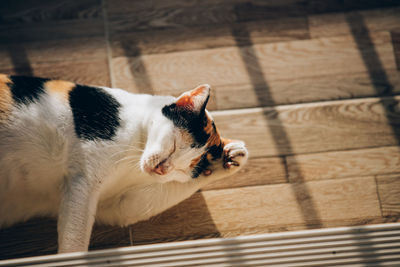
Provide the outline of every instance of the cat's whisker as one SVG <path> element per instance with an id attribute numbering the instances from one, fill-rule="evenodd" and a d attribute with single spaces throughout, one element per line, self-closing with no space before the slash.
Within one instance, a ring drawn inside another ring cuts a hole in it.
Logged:
<path id="1" fill-rule="evenodd" d="M 114 153 L 109 157 L 112 158 L 116 156 L 126 152 L 126 150 L 122 150 L 124 151 L 118 151 Z"/>
<path id="2" fill-rule="evenodd" d="M 127 144 L 110 144 L 106 146 L 111 148 L 114 147 L 119 147 L 117 148 L 124 147 L 135 147 L 137 145 L 143 145 L 144 147 L 145 143 L 141 142 L 133 142 L 135 143 Z"/>
<path id="3" fill-rule="evenodd" d="M 129 161 L 129 163 L 133 168 L 141 170 L 140 169 L 140 161 L 135 161 L 137 162 L 133 161 Z"/>
<path id="4" fill-rule="evenodd" d="M 111 155 L 111 159 L 112 158 L 120 154 L 124 153 L 133 152 L 131 151 L 135 152 L 139 152 L 143 153 L 145 151 L 143 150 L 138 148 L 132 147 L 130 149 L 126 149 L 119 151 L 118 151 Z"/>
<path id="5" fill-rule="evenodd" d="M 126 160 L 140 159 L 139 158 L 141 157 L 137 155 L 130 155 L 132 156 L 127 156 L 120 159 L 115 162 L 115 164 L 121 163 L 122 162 Z"/>
<path id="6" fill-rule="evenodd" d="M 128 144 L 130 145 L 123 144 L 119 145 L 115 144 L 111 145 L 109 145 L 107 146 L 111 148 L 115 147 L 120 148 L 126 147 L 131 148 L 136 148 L 141 149 L 135 145 L 137 144 Z"/>
<path id="7" fill-rule="evenodd" d="M 125 157 L 121 159 L 120 159 L 114 163 L 117 164 L 118 164 L 122 162 L 131 160 L 136 159 L 136 160 L 140 158 L 130 157 Z"/>

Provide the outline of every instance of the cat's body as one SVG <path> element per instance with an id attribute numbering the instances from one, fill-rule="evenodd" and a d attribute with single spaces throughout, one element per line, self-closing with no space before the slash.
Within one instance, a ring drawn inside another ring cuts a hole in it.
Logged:
<path id="1" fill-rule="evenodd" d="M 209 95 L 209 87 L 205 85 L 184 94 L 177 99 L 173 97 L 130 94 L 122 90 L 77 85 L 69 82 L 36 78 L 0 75 L 0 228 L 36 216 L 58 216 L 59 251 L 64 252 L 87 250 L 92 226 L 95 219 L 101 223 L 116 225 L 126 225 L 150 218 L 187 198 L 204 185 L 236 172 L 247 160 L 247 152 L 243 143 L 220 138 L 211 117 L 205 109 Z"/>

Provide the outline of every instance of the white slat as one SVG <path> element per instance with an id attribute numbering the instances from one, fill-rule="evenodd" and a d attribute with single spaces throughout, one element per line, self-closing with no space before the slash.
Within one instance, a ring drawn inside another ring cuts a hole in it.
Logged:
<path id="1" fill-rule="evenodd" d="M 129 247 L 96 251 L 85 253 L 73 253 L 0 261 L 0 266 L 161 266 L 271 266 L 372 266 L 400 266 L 400 223 L 373 225 L 358 227 L 347 227 L 266 234 L 224 239 L 224 238 L 179 242 Z"/>

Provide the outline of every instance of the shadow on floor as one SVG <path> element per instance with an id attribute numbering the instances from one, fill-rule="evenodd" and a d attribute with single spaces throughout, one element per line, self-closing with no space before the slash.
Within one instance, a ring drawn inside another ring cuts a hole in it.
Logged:
<path id="1" fill-rule="evenodd" d="M 52 254 L 57 253 L 57 227 L 55 219 L 33 219 L 26 222 L 17 224 L 9 228 L 0 229 L 0 260 L 24 257 Z"/>
<path id="2" fill-rule="evenodd" d="M 361 14 L 357 12 L 346 13 L 346 19 L 357 47 L 368 73 L 377 95 L 381 96 L 380 101 L 389 125 L 391 126 L 393 134 L 395 137 L 398 144 L 400 145 L 400 117 L 396 110 L 398 107 L 398 101 L 395 100 L 393 96 L 393 87 L 387 75 L 372 40 L 371 35 Z M 365 249 L 360 252 L 362 257 L 371 261 L 375 262 L 375 266 L 382 266 L 377 262 L 378 258 L 373 252 L 377 250 L 372 246 L 367 244 L 362 247 Z M 366 235 L 364 240 L 368 240 L 368 236 Z"/>
<path id="3" fill-rule="evenodd" d="M 270 87 L 262 71 L 262 68 L 255 51 L 253 45 L 249 32 L 243 24 L 236 24 L 232 29 L 232 35 L 236 41 L 236 44 L 239 49 L 242 59 L 255 92 L 258 98 L 259 106 L 265 106 L 265 103 L 269 103 L 272 108 L 275 106 L 273 97 L 270 91 Z M 307 228 L 318 228 L 322 226 L 319 215 L 306 184 L 303 184 L 301 191 L 297 186 L 292 184 L 292 190 L 302 214 L 304 223 Z M 290 140 L 285 130 L 285 127 L 277 115 L 277 111 L 273 110 L 272 111 L 264 112 L 264 118 L 269 126 L 269 130 L 279 151 L 278 152 L 285 160 L 285 155 L 294 154 L 293 151 Z M 298 181 L 302 182 L 302 177 L 300 168 L 293 157 L 292 166 L 293 172 L 297 173 L 299 178 Z M 270 123 L 271 113 L 273 113 L 273 123 Z M 288 177 L 287 163 L 286 166 L 286 177 Z"/>
<path id="4" fill-rule="evenodd" d="M 128 60 L 130 71 L 136 86 L 137 91 L 133 93 L 154 94 L 154 89 L 152 85 L 151 80 L 146 70 L 146 67 L 142 58 L 142 53 L 140 52 L 140 48 L 137 43 L 133 42 L 128 43 L 124 42 L 122 44 L 126 57 Z M 130 51 L 136 51 L 136 57 L 129 57 Z"/>
<path id="5" fill-rule="evenodd" d="M 204 238 L 219 237 L 221 236 L 213 221 L 213 219 L 208 209 L 206 201 L 201 193 L 195 193 L 193 196 L 175 206 L 160 214 L 155 216 L 147 221 L 139 222 L 131 226 L 133 234 L 133 244 L 141 244 L 158 243 L 182 240 L 188 240 Z"/>
<path id="6" fill-rule="evenodd" d="M 33 76 L 33 71 L 32 67 L 25 50 L 22 46 L 18 45 L 14 45 L 16 46 L 9 46 L 8 49 L 8 53 L 11 60 L 13 69 L 12 70 L 13 74 L 18 75 Z"/>
<path id="7" fill-rule="evenodd" d="M 371 37 L 371 34 L 368 29 L 363 18 L 359 13 L 354 12 L 346 14 L 346 19 L 351 31 L 361 57 L 368 72 L 369 76 L 377 95 L 381 96 L 381 100 L 380 102 L 385 112 L 385 115 L 391 127 L 398 144 L 400 145 L 400 117 L 396 110 L 397 102 L 393 97 L 394 94 L 392 85 L 386 73 L 382 63 L 376 50 Z"/>

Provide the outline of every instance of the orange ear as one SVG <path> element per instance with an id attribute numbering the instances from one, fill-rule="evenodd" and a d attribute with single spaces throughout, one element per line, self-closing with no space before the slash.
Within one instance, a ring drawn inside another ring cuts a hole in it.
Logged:
<path id="1" fill-rule="evenodd" d="M 180 96 L 176 102 L 176 106 L 182 108 L 195 111 L 195 112 L 199 112 L 203 109 L 204 109 L 208 101 L 210 92 L 210 86 L 207 84 L 203 84 L 190 91 L 184 93 Z"/>

